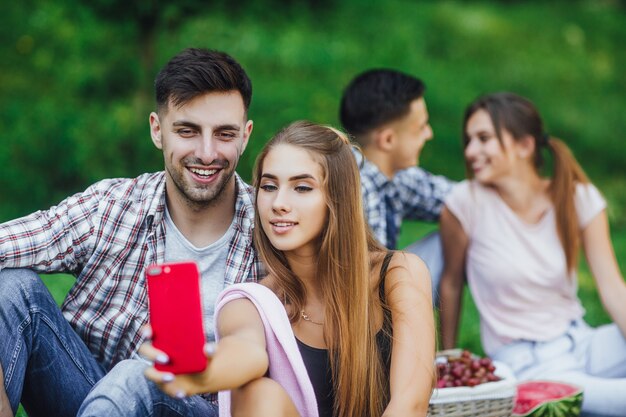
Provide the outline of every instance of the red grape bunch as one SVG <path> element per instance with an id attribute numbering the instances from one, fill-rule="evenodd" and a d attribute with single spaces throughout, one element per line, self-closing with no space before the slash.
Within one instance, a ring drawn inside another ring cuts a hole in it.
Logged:
<path id="1" fill-rule="evenodd" d="M 465 386 L 472 387 L 483 383 L 497 381 L 502 379 L 494 374 L 495 367 L 490 358 L 486 357 L 481 358 L 474 355 L 468 350 L 462 350 L 460 356 L 447 357 L 447 362 L 441 362 L 437 361 L 437 372 L 438 376 L 437 383 L 437 388 L 445 388 Z"/>

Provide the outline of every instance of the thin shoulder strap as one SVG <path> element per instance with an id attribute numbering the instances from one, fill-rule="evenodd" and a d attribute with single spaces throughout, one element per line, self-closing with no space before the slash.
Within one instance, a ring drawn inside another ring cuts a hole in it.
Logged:
<path id="1" fill-rule="evenodd" d="M 385 255 L 384 259 L 383 260 L 380 272 L 380 283 L 379 288 L 381 292 L 382 290 L 381 297 L 384 297 L 384 283 L 389 264 L 393 256 L 394 252 L 392 251 L 388 251 Z"/>
<path id="2" fill-rule="evenodd" d="M 385 279 L 389 264 L 393 256 L 394 252 L 389 250 L 386 254 L 382 263 L 380 274 L 379 293 L 380 300 L 383 305 L 386 305 L 385 288 Z M 392 328 L 391 313 L 388 308 L 383 308 L 383 328 L 390 333 Z"/>

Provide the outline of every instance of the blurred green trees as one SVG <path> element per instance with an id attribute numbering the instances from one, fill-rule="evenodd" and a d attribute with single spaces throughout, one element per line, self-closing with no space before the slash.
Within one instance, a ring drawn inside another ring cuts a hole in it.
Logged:
<path id="1" fill-rule="evenodd" d="M 254 95 L 250 115 L 255 120 L 254 136 L 238 170 L 248 179 L 256 153 L 274 132 L 291 120 L 303 118 L 337 125 L 337 109 L 342 89 L 353 76 L 367 68 L 387 66 L 420 76 L 427 84 L 427 99 L 436 139 L 425 148 L 421 161 L 426 168 L 459 179 L 464 176 L 460 144 L 461 117 L 464 106 L 481 92 L 511 90 L 531 98 L 543 113 L 550 133 L 567 141 L 591 176 L 609 198 L 611 220 L 616 227 L 626 227 L 626 198 L 622 190 L 626 185 L 626 154 L 622 148 L 622 136 L 626 129 L 626 87 L 625 66 L 626 16 L 623 1 L 533 2 L 419 2 L 394 0 L 385 2 L 315 0 L 282 2 L 273 0 L 229 2 L 169 1 L 128 2 L 111 0 L 2 2 L 0 33 L 0 221 L 49 206 L 101 178 L 134 175 L 162 167 L 161 154 L 150 143 L 147 120 L 153 105 L 152 79 L 164 61 L 186 46 L 202 46 L 228 51 L 243 64 L 253 81 Z"/>

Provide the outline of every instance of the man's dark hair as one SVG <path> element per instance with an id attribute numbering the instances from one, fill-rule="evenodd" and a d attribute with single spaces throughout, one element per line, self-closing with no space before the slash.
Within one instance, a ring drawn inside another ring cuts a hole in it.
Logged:
<path id="1" fill-rule="evenodd" d="M 389 122 L 399 119 L 409 113 L 411 102 L 422 97 L 426 86 L 421 80 L 399 71 L 388 69 L 373 69 L 365 72 L 354 78 L 344 91 L 340 106 L 340 120 L 345 130 L 351 135 L 355 137 L 365 134 Z"/>
<path id="2" fill-rule="evenodd" d="M 158 74 L 155 80 L 155 88 L 157 108 L 159 112 L 166 110 L 169 102 L 176 106 L 183 105 L 200 95 L 212 92 L 226 92 L 236 90 L 241 94 L 246 112 L 249 107 L 252 95 L 252 88 L 251 81 L 242 67 L 235 59 L 223 52 L 201 48 L 189 48 L 182 51 L 167 62 Z"/>

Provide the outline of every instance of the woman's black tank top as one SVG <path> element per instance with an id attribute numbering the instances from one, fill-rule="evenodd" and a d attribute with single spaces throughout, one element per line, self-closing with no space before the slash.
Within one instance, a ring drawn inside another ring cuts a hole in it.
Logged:
<path id="1" fill-rule="evenodd" d="M 332 380 L 328 350 L 311 347 L 296 339 L 301 354 L 315 393 L 318 407 L 319 417 L 333 417 L 334 392 Z M 389 375 L 391 360 L 391 339 L 392 331 L 391 314 L 388 309 L 383 309 L 383 326 L 376 336 L 376 340 L 379 351 L 382 357 L 387 380 L 389 379 Z M 381 268 L 381 276 L 379 288 L 379 294 L 381 302 L 385 303 L 385 294 L 384 285 L 385 277 L 393 252 L 387 252 Z"/>

